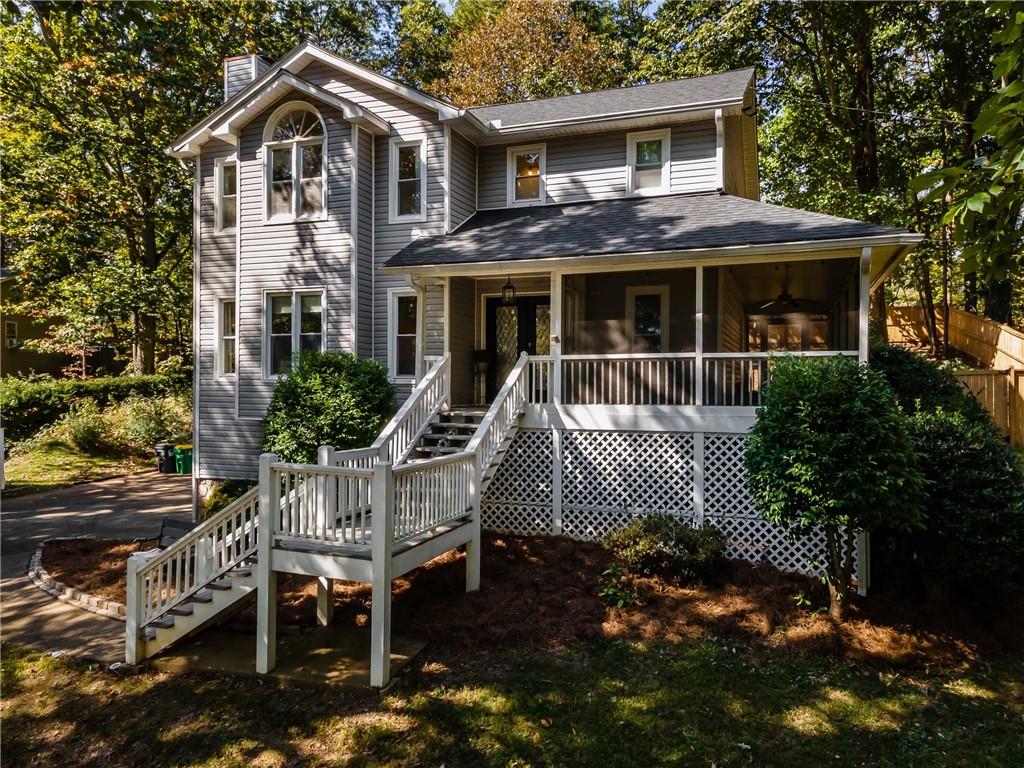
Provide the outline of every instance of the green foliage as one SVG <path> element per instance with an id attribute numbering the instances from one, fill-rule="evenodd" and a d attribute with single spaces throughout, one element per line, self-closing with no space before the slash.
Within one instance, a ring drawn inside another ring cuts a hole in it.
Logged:
<path id="1" fill-rule="evenodd" d="M 852 573 L 855 534 L 884 524 L 893 528 L 909 528 L 919 524 L 923 479 L 917 467 L 917 459 L 905 433 L 905 419 L 882 374 L 845 357 L 809 358 L 783 356 L 771 358 L 772 375 L 747 444 L 745 460 L 752 497 L 764 518 L 783 527 L 796 537 L 807 536 L 815 527 L 823 527 L 826 537 L 826 572 L 835 618 L 842 618 L 846 592 Z"/>
<path id="2" fill-rule="evenodd" d="M 914 352 L 891 345 L 883 344 L 874 346 L 870 349 L 870 366 L 882 374 L 893 391 L 901 408 L 907 413 L 921 411 L 930 412 L 940 408 L 964 414 L 967 418 L 984 424 L 991 423 L 991 419 L 983 407 L 953 377 L 945 365 L 941 366 Z"/>
<path id="3" fill-rule="evenodd" d="M 132 395 L 120 408 L 120 427 L 130 444 L 148 450 L 156 443 L 164 441 L 187 442 L 190 438 L 192 427 L 192 415 L 190 405 L 184 397 L 156 397 L 144 398 Z"/>
<path id="4" fill-rule="evenodd" d="M 633 577 L 626 573 L 618 563 L 613 563 L 609 568 L 602 572 L 600 586 L 599 595 L 606 604 L 621 608 L 634 605 L 640 602 L 641 598 L 640 592 L 634 581 Z"/>
<path id="5" fill-rule="evenodd" d="M 208 498 L 205 505 L 205 513 L 208 518 L 228 506 L 232 502 L 243 495 L 256 484 L 251 481 L 241 480 L 227 480 L 217 485 Z"/>
<path id="6" fill-rule="evenodd" d="M 160 375 L 108 377 L 84 380 L 72 379 L 32 381 L 10 377 L 0 378 L 0 407 L 7 439 L 13 441 L 25 439 L 44 426 L 54 423 L 81 401 L 89 399 L 101 407 L 128 399 L 132 395 L 150 398 L 173 392 L 183 386 L 182 380 Z"/>
<path id="7" fill-rule="evenodd" d="M 616 559 L 632 572 L 645 575 L 657 575 L 685 582 L 697 581 L 713 575 L 724 562 L 724 537 L 712 526 L 693 527 L 686 522 L 666 515 L 640 516 L 626 525 L 605 535 L 603 543 Z"/>
<path id="8" fill-rule="evenodd" d="M 318 446 L 328 444 L 340 450 L 369 446 L 394 410 L 394 392 L 385 366 L 374 360 L 360 359 L 346 353 L 329 353 L 309 352 L 300 357 L 293 371 L 278 381 L 267 411 L 263 447 L 286 461 L 316 463 Z"/>
<path id="9" fill-rule="evenodd" d="M 109 427 L 109 422 L 101 412 L 95 401 L 87 399 L 81 402 L 61 419 L 59 427 L 75 447 L 87 453 L 94 454 L 101 454 L 110 451 L 111 445 L 108 439 Z"/>

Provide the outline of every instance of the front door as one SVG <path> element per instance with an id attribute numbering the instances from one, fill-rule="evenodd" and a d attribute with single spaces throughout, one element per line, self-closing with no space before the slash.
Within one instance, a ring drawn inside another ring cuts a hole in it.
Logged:
<path id="1" fill-rule="evenodd" d="M 546 355 L 550 353 L 550 298 L 546 296 L 524 296 L 517 298 L 513 305 L 504 305 L 500 297 L 488 298 L 486 304 L 486 348 L 488 353 L 487 386 L 487 402 L 491 401 L 523 351 L 531 355 Z"/>

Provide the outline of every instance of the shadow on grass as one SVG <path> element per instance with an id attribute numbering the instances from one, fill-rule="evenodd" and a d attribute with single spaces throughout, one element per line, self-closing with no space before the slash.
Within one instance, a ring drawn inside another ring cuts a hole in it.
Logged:
<path id="1" fill-rule="evenodd" d="M 940 675 L 870 672 L 851 664 L 735 649 L 718 640 L 694 640 L 675 644 L 637 645 L 614 640 L 586 644 L 570 652 L 496 650 L 490 671 L 475 671 L 454 684 L 441 665 L 428 663 L 384 699 L 332 691 L 279 688 L 251 679 L 147 674 L 125 678 L 4 648 L 4 765 L 36 764 L 78 766 L 123 765 L 535 765 L 624 766 L 738 764 L 804 766 L 825 760 L 831 765 L 1024 765 L 1024 666 L 1017 660 Z"/>

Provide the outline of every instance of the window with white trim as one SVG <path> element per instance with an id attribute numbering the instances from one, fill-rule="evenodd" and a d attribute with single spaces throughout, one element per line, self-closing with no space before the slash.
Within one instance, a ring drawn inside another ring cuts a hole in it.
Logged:
<path id="1" fill-rule="evenodd" d="M 215 227 L 217 231 L 222 232 L 233 231 L 237 222 L 237 164 L 235 160 L 223 158 L 215 161 Z"/>
<path id="2" fill-rule="evenodd" d="M 17 321 L 10 320 L 6 320 L 4 324 L 5 347 L 8 349 L 12 349 L 18 347 L 18 326 Z"/>
<path id="3" fill-rule="evenodd" d="M 216 375 L 221 376 L 233 375 L 236 371 L 236 341 L 237 337 L 236 304 L 233 298 L 219 300 L 218 304 L 217 329 L 217 343 L 215 367 Z"/>
<path id="4" fill-rule="evenodd" d="M 393 379 L 411 379 L 415 376 L 418 344 L 417 334 L 418 324 L 417 318 L 418 302 L 416 291 L 409 289 L 393 289 L 390 293 L 388 325 L 389 329 L 388 348 L 388 360 L 389 370 Z"/>
<path id="5" fill-rule="evenodd" d="M 405 140 L 391 139 L 389 157 L 389 222 L 394 223 L 405 221 L 425 221 L 426 184 L 425 139 Z"/>
<path id="6" fill-rule="evenodd" d="M 631 351 L 637 353 L 656 353 L 668 351 L 669 307 L 669 286 L 631 286 L 626 289 L 626 327 L 627 337 L 630 341 Z"/>
<path id="7" fill-rule="evenodd" d="M 271 377 L 289 373 L 296 359 L 303 353 L 311 351 L 324 351 L 324 304 L 322 291 L 294 291 L 289 293 L 274 293 L 266 295 L 265 316 L 265 375 Z"/>
<path id="8" fill-rule="evenodd" d="M 512 147 L 507 150 L 507 204 L 511 206 L 543 204 L 545 197 L 546 171 L 546 145 L 538 144 L 524 147 Z"/>
<path id="9" fill-rule="evenodd" d="M 627 134 L 627 185 L 629 194 L 634 195 L 664 194 L 670 192 L 670 129 L 654 130 Z"/>
<path id="10" fill-rule="evenodd" d="M 300 102 L 290 102 L 273 114 L 264 132 L 265 190 L 265 221 L 272 222 L 323 218 L 326 210 L 326 172 L 325 153 L 326 133 L 322 119 L 313 108 Z"/>

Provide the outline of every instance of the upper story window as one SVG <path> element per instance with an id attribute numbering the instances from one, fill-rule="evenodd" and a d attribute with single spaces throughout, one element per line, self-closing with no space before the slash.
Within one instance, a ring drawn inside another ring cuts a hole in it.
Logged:
<path id="1" fill-rule="evenodd" d="M 8 349 L 13 349 L 18 347 L 18 326 L 17 321 L 10 320 L 6 320 L 4 324 L 5 347 Z"/>
<path id="2" fill-rule="evenodd" d="M 217 332 L 218 343 L 215 353 L 215 373 L 217 377 L 235 374 L 236 370 L 236 341 L 237 337 L 236 324 L 236 304 L 233 298 L 225 298 L 218 301 Z"/>
<path id="3" fill-rule="evenodd" d="M 272 222 L 323 218 L 326 210 L 326 161 L 325 148 L 326 134 L 322 119 L 313 108 L 301 102 L 290 102 L 277 110 L 268 122 L 264 132 L 265 184 L 265 221 Z"/>
<path id="4" fill-rule="evenodd" d="M 237 217 L 237 164 L 234 158 L 217 159 L 215 166 L 215 227 L 217 231 L 224 232 L 231 231 L 236 227 Z"/>
<path id="5" fill-rule="evenodd" d="M 629 194 L 636 195 L 662 194 L 670 191 L 670 129 L 632 133 L 627 134 L 627 183 Z"/>
<path id="6" fill-rule="evenodd" d="M 509 148 L 507 152 L 507 202 L 508 206 L 539 204 L 544 203 L 546 170 L 545 165 L 546 146 L 542 144 Z"/>
<path id="7" fill-rule="evenodd" d="M 426 197 L 426 180 L 425 139 L 418 139 L 407 141 L 392 139 L 390 143 L 389 170 L 389 222 L 394 223 L 405 221 L 424 221 L 426 217 L 425 205 Z"/>
<path id="8" fill-rule="evenodd" d="M 265 376 L 272 377 L 290 372 L 294 362 L 303 352 L 324 350 L 324 309 L 323 292 L 292 291 L 294 292 L 267 295 L 265 311 Z"/>

